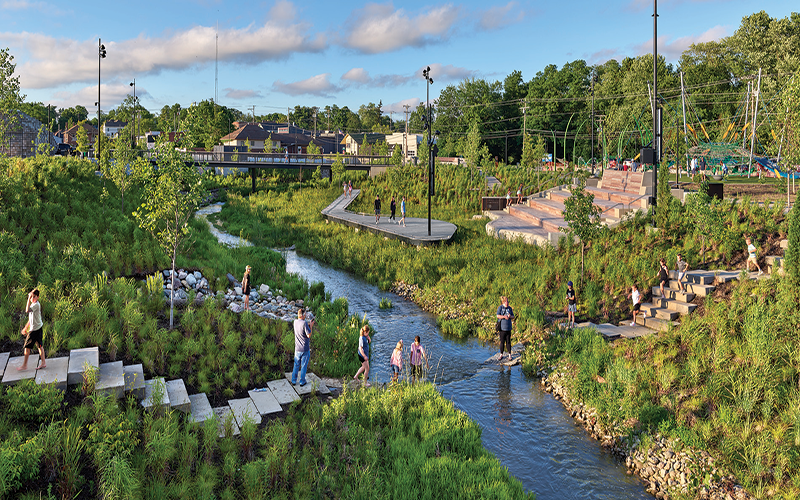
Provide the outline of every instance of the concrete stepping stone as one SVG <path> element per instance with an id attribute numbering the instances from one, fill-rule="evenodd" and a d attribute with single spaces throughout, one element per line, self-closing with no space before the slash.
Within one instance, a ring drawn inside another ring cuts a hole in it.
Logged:
<path id="1" fill-rule="evenodd" d="M 158 406 L 160 409 L 165 410 L 169 407 L 170 402 L 168 393 L 166 388 L 166 384 L 163 378 L 155 378 L 157 379 L 145 380 L 145 397 L 141 404 L 146 409 L 150 409 Z M 162 397 L 160 401 L 153 401 L 153 393 L 155 387 L 159 387 Z"/>
<path id="2" fill-rule="evenodd" d="M 200 393 L 189 396 L 190 402 L 190 415 L 189 419 L 194 422 L 201 423 L 208 419 L 212 418 L 214 414 L 207 396 L 205 393 Z"/>
<path id="3" fill-rule="evenodd" d="M 252 399 L 249 397 L 247 398 L 237 399 L 228 401 L 228 404 L 232 411 L 237 423 L 240 428 L 244 426 L 245 420 L 249 418 L 254 424 L 259 425 L 261 422 L 261 416 Z"/>
<path id="4" fill-rule="evenodd" d="M 4 353 L 0 353 L 0 379 L 2 379 L 8 360 L 10 356 L 10 353 L 6 352 Z"/>
<path id="5" fill-rule="evenodd" d="M 104 363 L 100 365 L 98 377 L 95 387 L 95 392 L 103 394 L 111 394 L 117 399 L 121 399 L 124 395 L 125 377 L 124 379 L 123 361 L 115 361 L 117 362 Z"/>
<path id="6" fill-rule="evenodd" d="M 67 381 L 69 385 L 73 385 L 82 383 L 85 370 L 84 364 L 99 369 L 99 351 L 98 347 L 89 347 L 91 348 L 76 349 L 70 350 L 70 357 L 68 372 L 68 377 Z"/>
<path id="7" fill-rule="evenodd" d="M 124 366 L 123 369 L 125 381 L 125 386 L 124 391 L 134 396 L 137 400 L 142 401 L 145 397 L 145 381 L 142 364 L 132 365 Z"/>
<path id="8" fill-rule="evenodd" d="M 290 404 L 293 402 L 301 399 L 291 384 L 290 380 L 282 379 L 272 381 L 268 382 L 268 386 L 277 400 L 282 405 Z"/>
<path id="9" fill-rule="evenodd" d="M 14 385 L 24 380 L 35 379 L 39 358 L 39 354 L 31 354 L 28 359 L 27 370 L 19 371 L 16 369 L 21 366 L 24 360 L 24 356 L 14 357 L 9 357 L 2 380 L 2 385 Z"/>
<path id="10" fill-rule="evenodd" d="M 46 359 L 46 369 L 37 370 L 35 378 L 36 383 L 41 384 L 55 384 L 56 388 L 66 392 L 67 386 L 67 378 L 69 361 L 69 357 L 59 357 L 55 358 Z M 2 361 L 0 358 L 0 365 Z"/>
<path id="11" fill-rule="evenodd" d="M 302 387 L 298 384 L 293 385 L 294 390 L 300 395 L 312 394 L 315 381 L 317 385 L 317 391 L 321 394 L 330 394 L 330 391 L 326 385 L 314 373 L 307 372 L 306 377 L 306 385 Z M 291 383 L 292 372 L 285 372 L 286 379 Z"/>
<path id="12" fill-rule="evenodd" d="M 228 405 L 223 407 L 213 408 L 213 412 L 216 416 L 218 420 L 219 435 L 220 439 L 226 437 L 225 428 L 230 419 L 230 423 L 233 436 L 240 434 L 240 429 L 237 423 L 230 407 Z"/>
<path id="13" fill-rule="evenodd" d="M 248 393 L 256 408 L 260 415 L 264 416 L 269 414 L 278 413 L 282 411 L 281 405 L 272 393 L 267 387 L 259 390 L 250 390 Z"/>
<path id="14" fill-rule="evenodd" d="M 170 406 L 175 409 L 184 413 L 189 413 L 191 410 L 191 402 L 183 380 L 181 379 L 174 380 L 166 381 L 166 387 Z"/>

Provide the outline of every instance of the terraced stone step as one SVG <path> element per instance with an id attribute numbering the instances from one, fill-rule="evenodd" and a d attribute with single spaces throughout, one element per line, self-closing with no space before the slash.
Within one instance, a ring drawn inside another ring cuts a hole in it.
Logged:
<path id="1" fill-rule="evenodd" d="M 549 214 L 552 216 L 563 220 L 563 216 L 564 204 L 556 201 L 552 201 L 544 198 L 532 198 L 528 200 L 528 207 L 535 210 Z"/>
<path id="2" fill-rule="evenodd" d="M 240 434 L 240 430 L 230 406 L 216 407 L 212 410 L 218 420 L 219 437 L 222 438 L 229 434 L 235 436 Z"/>
<path id="3" fill-rule="evenodd" d="M 648 313 L 648 317 L 656 318 L 666 320 L 673 320 L 679 318 L 679 313 L 676 311 L 661 307 L 651 303 L 642 303 L 640 308 Z"/>
<path id="4" fill-rule="evenodd" d="M 670 327 L 679 325 L 677 324 L 679 323 L 672 321 L 658 318 L 654 318 L 650 316 L 644 318 L 640 316 L 637 316 L 635 321 L 637 325 L 643 326 L 653 330 L 662 331 L 668 331 Z"/>
<path id="5" fill-rule="evenodd" d="M 102 394 L 111 395 L 117 399 L 121 399 L 124 395 L 125 379 L 123 365 L 122 361 L 113 362 L 100 364 L 98 372 L 98 377 L 95 386 L 95 392 Z"/>
<path id="6" fill-rule="evenodd" d="M 9 357 L 1 383 L 6 386 L 15 385 L 24 380 L 31 380 L 35 379 L 39 359 L 39 355 L 32 353 L 29 357 L 26 370 L 18 371 L 17 368 L 21 367 L 24 360 L 24 356 L 13 357 Z"/>
<path id="7" fill-rule="evenodd" d="M 123 367 L 123 370 L 125 382 L 125 392 L 126 392 L 134 396 L 138 401 L 142 401 L 145 397 L 145 380 L 142 364 L 137 364 L 135 365 L 128 365 Z"/>
<path id="8" fill-rule="evenodd" d="M 213 417 L 214 413 L 207 396 L 205 393 L 197 393 L 189 396 L 190 402 L 190 420 L 199 423 L 201 423 Z"/>
<path id="9" fill-rule="evenodd" d="M 87 367 L 91 367 L 95 369 L 99 370 L 99 347 L 90 347 L 81 349 L 74 349 L 70 351 L 69 360 L 68 377 L 67 381 L 68 385 L 73 385 L 82 383 L 84 378 L 84 374 Z"/>
<path id="10" fill-rule="evenodd" d="M 240 428 L 244 426 L 245 421 L 250 420 L 256 425 L 260 424 L 262 420 L 261 414 L 256 407 L 253 400 L 249 397 L 246 398 L 229 400 L 228 405 L 231 409 L 237 423 Z"/>
<path id="11" fill-rule="evenodd" d="M 248 395 L 253 402 L 258 412 L 262 416 L 283 412 L 282 407 L 269 388 L 261 388 L 248 391 Z"/>
<path id="12" fill-rule="evenodd" d="M 166 381 L 166 388 L 168 396 L 169 404 L 173 409 L 180 411 L 184 413 L 189 413 L 191 410 L 191 403 L 184 381 L 181 379 Z"/>
<path id="13" fill-rule="evenodd" d="M 684 302 L 689 302 L 695 298 L 694 294 L 689 292 L 685 293 L 677 290 L 677 281 L 676 284 L 676 288 L 665 288 L 665 296 L 663 297 L 661 295 L 660 287 L 656 286 L 652 287 L 652 298 L 664 298 Z M 688 291 L 691 285 L 687 284 L 684 284 Z"/>
<path id="14" fill-rule="evenodd" d="M 692 313 L 698 306 L 694 304 L 676 300 L 672 300 L 660 298 L 653 298 L 652 303 L 658 307 L 672 310 L 677 312 L 682 315 L 686 315 Z"/>
<path id="15" fill-rule="evenodd" d="M 620 219 L 632 210 L 623 204 L 605 199 L 595 198 L 593 204 L 601 209 L 601 217 L 606 218 L 611 218 Z M 548 199 L 562 204 L 572 195 L 571 191 L 564 189 L 554 189 L 547 192 Z"/>
<path id="16" fill-rule="evenodd" d="M 54 384 L 57 389 L 64 391 L 67 389 L 67 382 L 69 357 L 59 357 L 46 359 L 46 368 L 38 370 L 36 374 L 35 380 L 37 384 Z M 0 360 L 1 365 L 3 360 Z"/>
<path id="17" fill-rule="evenodd" d="M 145 409 L 158 408 L 165 410 L 169 407 L 170 402 L 164 378 L 157 378 L 145 381 L 145 397 L 141 404 Z M 154 400 L 154 393 L 156 389 L 162 394 L 160 401 Z"/>
<path id="18" fill-rule="evenodd" d="M 513 206 L 508 209 L 509 215 L 531 222 L 534 226 L 538 226 L 549 232 L 559 233 L 561 228 L 566 228 L 568 225 L 561 216 L 554 216 L 551 214 L 535 208 L 522 206 Z"/>

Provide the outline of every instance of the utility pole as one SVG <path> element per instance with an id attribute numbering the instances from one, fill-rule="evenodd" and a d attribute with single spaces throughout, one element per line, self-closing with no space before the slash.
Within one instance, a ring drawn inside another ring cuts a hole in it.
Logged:
<path id="1" fill-rule="evenodd" d="M 314 126 L 314 136 L 316 139 L 317 135 L 317 112 L 318 108 L 316 107 L 313 108 Z"/>
<path id="2" fill-rule="evenodd" d="M 595 80 L 594 69 L 591 75 L 591 89 L 592 97 L 591 120 L 591 155 L 592 175 L 595 176 L 595 165 L 594 154 L 595 150 L 594 135 L 594 86 Z M 577 137 L 577 131 L 576 134 Z"/>
<path id="3" fill-rule="evenodd" d="M 684 76 L 684 72 L 680 72 L 681 88 L 681 96 L 683 119 L 683 126 L 685 141 L 686 150 L 686 154 L 685 159 L 687 172 L 688 170 L 689 163 L 688 152 L 689 147 L 688 144 L 688 137 L 686 119 L 686 108 L 685 95 Z M 676 167 L 679 171 L 679 168 L 677 162 L 677 156 L 676 158 Z M 677 146 L 677 140 L 676 142 L 676 148 Z"/>
<path id="4" fill-rule="evenodd" d="M 406 117 L 405 121 L 404 146 L 404 164 L 408 156 L 408 134 L 409 116 L 410 110 L 409 112 L 410 104 L 404 104 L 403 106 Z"/>
<path id="5" fill-rule="evenodd" d="M 749 122 L 749 111 L 752 82 L 750 80 L 748 83 L 748 87 L 746 100 L 745 117 L 745 126 L 743 130 L 743 137 L 742 148 L 745 148 L 746 144 L 746 129 Z"/>
<path id="6" fill-rule="evenodd" d="M 251 109 L 251 113 L 252 121 L 255 122 L 255 104 L 248 109 Z"/>
<path id="7" fill-rule="evenodd" d="M 753 124 L 751 132 L 751 141 L 749 161 L 748 170 L 748 178 L 750 177 L 751 173 L 755 139 L 756 135 L 757 120 L 758 110 L 758 105 L 760 93 L 760 87 L 762 70 L 759 68 L 758 80 L 757 87 L 755 93 L 755 101 L 753 111 Z"/>

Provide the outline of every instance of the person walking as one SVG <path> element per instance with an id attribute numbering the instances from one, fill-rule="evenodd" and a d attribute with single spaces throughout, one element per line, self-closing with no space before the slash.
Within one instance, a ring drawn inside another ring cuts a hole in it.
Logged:
<path id="1" fill-rule="evenodd" d="M 242 281 L 242 290 L 244 306 L 244 310 L 249 310 L 249 297 L 251 290 L 251 284 L 250 280 L 251 266 L 247 265 Z"/>
<path id="2" fill-rule="evenodd" d="M 353 191 L 352 181 L 348 181 L 348 196 L 351 197 L 352 197 L 352 189 Z"/>
<path id="3" fill-rule="evenodd" d="M 397 222 L 395 218 L 396 206 L 395 198 L 393 195 L 390 204 L 390 215 L 389 220 L 391 220 L 395 222 Z"/>
<path id="4" fill-rule="evenodd" d="M 575 315 L 577 311 L 577 298 L 576 293 L 573 287 L 573 282 L 568 280 L 568 288 L 566 294 L 568 317 L 569 325 L 570 329 L 575 327 Z"/>
<path id="5" fill-rule="evenodd" d="M 678 281 L 679 288 L 681 292 L 686 293 L 686 289 L 683 283 L 683 279 L 684 279 L 688 271 L 688 263 L 682 258 L 682 254 L 678 253 L 677 256 L 676 266 L 676 270 Z"/>
<path id="6" fill-rule="evenodd" d="M 758 270 L 758 276 L 762 276 L 763 272 L 759 265 L 757 261 L 757 251 L 756 247 L 752 243 L 749 237 L 746 240 L 748 256 L 746 262 L 746 270 L 749 274 L 750 270 L 750 263 L 754 264 Z"/>
<path id="7" fill-rule="evenodd" d="M 16 369 L 19 371 L 27 370 L 27 365 L 31 350 L 34 347 L 38 348 L 40 359 L 36 370 L 46 368 L 46 362 L 45 353 L 43 347 L 43 324 L 41 312 L 41 304 L 39 300 L 40 293 L 38 289 L 33 289 L 28 295 L 25 312 L 29 315 L 28 321 L 20 333 L 26 337 L 24 345 L 24 357 L 22 365 Z"/>
<path id="8" fill-rule="evenodd" d="M 362 364 L 353 378 L 354 380 L 358 380 L 359 375 L 364 374 L 364 384 L 366 388 L 371 386 L 368 381 L 369 371 L 369 345 L 371 341 L 369 334 L 370 327 L 367 324 L 361 327 L 358 348 L 358 358 Z"/>
<path id="9" fill-rule="evenodd" d="M 403 196 L 401 202 L 401 219 L 399 223 L 400 224 L 401 222 L 404 228 L 406 226 L 405 222 L 406 214 L 406 200 L 405 196 Z"/>
<path id="10" fill-rule="evenodd" d="M 375 212 L 376 226 L 379 222 L 379 220 L 381 208 L 381 203 L 379 195 L 376 195 L 376 197 L 374 203 L 374 210 Z"/>
<path id="11" fill-rule="evenodd" d="M 343 196 L 346 198 L 348 198 L 348 187 L 347 182 L 343 182 Z"/>
<path id="12" fill-rule="evenodd" d="M 507 190 L 506 199 L 506 205 L 507 207 L 511 205 L 512 203 L 511 194 L 511 190 L 509 189 Z"/>
<path id="13" fill-rule="evenodd" d="M 397 343 L 395 348 L 392 353 L 390 361 L 390 365 L 393 373 L 392 378 L 392 382 L 396 382 L 399 378 L 402 371 L 403 355 L 403 341 L 399 340 Z"/>
<path id="14" fill-rule="evenodd" d="M 504 359 L 504 347 L 507 346 L 508 358 L 511 359 L 511 333 L 513 325 L 514 314 L 513 310 L 509 305 L 507 296 L 500 296 L 501 303 L 497 310 L 496 317 L 500 324 L 499 332 L 500 348 L 500 360 Z"/>
<path id="15" fill-rule="evenodd" d="M 420 381 L 424 378 L 423 361 L 425 362 L 426 369 L 430 368 L 426 352 L 420 342 L 420 336 L 416 335 L 410 349 L 410 374 L 412 383 L 416 381 Z"/>
<path id="16" fill-rule="evenodd" d="M 661 296 L 663 298 L 665 298 L 665 285 L 667 285 L 669 280 L 669 271 L 665 259 L 661 258 L 659 262 L 659 269 L 655 277 L 658 278 Z"/>
<path id="17" fill-rule="evenodd" d="M 522 194 L 523 184 L 520 184 L 518 189 L 517 192 L 517 199 L 516 203 L 518 204 L 522 204 Z"/>
<path id="18" fill-rule="evenodd" d="M 633 303 L 632 314 L 632 321 L 630 326 L 635 326 L 635 319 L 638 313 L 641 309 L 641 296 L 639 291 L 637 285 L 633 284 L 631 289 L 631 293 L 627 295 L 632 299 Z M 646 311 L 642 311 L 644 318 L 648 317 Z"/>
<path id="19" fill-rule="evenodd" d="M 306 321 L 304 311 L 302 308 L 298 310 L 298 317 L 294 322 L 295 346 L 294 365 L 291 378 L 292 385 L 296 385 L 298 381 L 301 388 L 307 384 L 306 373 L 310 358 L 310 341 L 314 324 L 313 320 L 310 322 Z M 299 381 L 298 378 L 298 371 L 299 373 Z"/>

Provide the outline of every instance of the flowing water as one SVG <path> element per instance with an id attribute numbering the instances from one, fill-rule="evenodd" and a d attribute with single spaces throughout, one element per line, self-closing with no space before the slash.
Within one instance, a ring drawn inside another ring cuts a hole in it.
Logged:
<path id="1" fill-rule="evenodd" d="M 373 336 L 370 379 L 385 382 L 389 380 L 389 357 L 398 340 L 403 340 L 406 349 L 418 334 L 432 361 L 431 377 L 444 395 L 481 426 L 483 443 L 523 484 L 525 488 L 536 493 L 539 499 L 611 499 L 652 498 L 639 480 L 626 474 L 625 466 L 603 449 L 578 426 L 559 402 L 542 390 L 538 380 L 526 377 L 520 367 L 507 367 L 482 363 L 498 351 L 495 346 L 484 344 L 474 339 L 462 340 L 445 337 L 438 330 L 434 317 L 411 302 L 389 292 L 384 292 L 356 277 L 290 251 L 284 253 L 287 260 L 287 271 L 299 274 L 310 282 L 322 282 L 334 298 L 347 297 L 352 314 L 366 314 L 377 333 Z M 383 296 L 392 301 L 393 308 L 380 310 L 378 305 Z"/>

